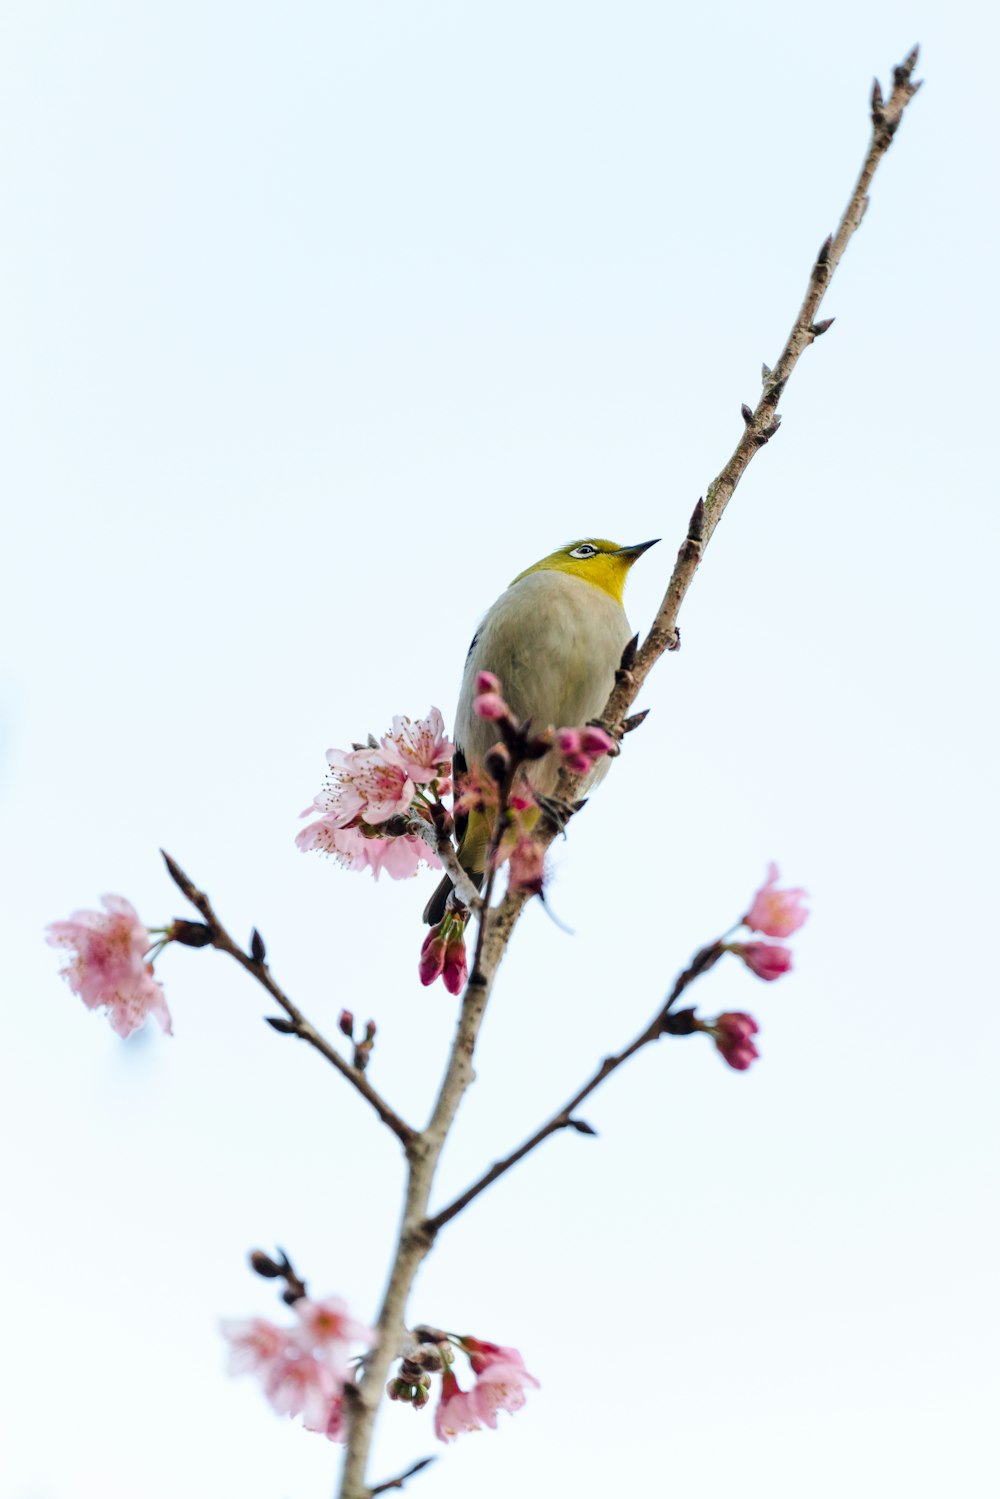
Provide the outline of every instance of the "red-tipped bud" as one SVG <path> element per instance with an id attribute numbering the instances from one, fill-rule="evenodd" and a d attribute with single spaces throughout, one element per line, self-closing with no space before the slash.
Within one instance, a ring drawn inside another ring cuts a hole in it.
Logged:
<path id="1" fill-rule="evenodd" d="M 781 944 L 760 942 L 727 944 L 728 950 L 739 956 L 753 973 L 765 981 L 774 981 L 789 971 L 792 966 L 792 951 Z"/>
<path id="2" fill-rule="evenodd" d="M 476 715 L 486 720 L 499 721 L 510 717 L 508 705 L 500 694 L 494 691 L 488 691 L 475 696 L 473 707 Z"/>
<path id="3" fill-rule="evenodd" d="M 353 1039 L 354 1021 L 354 1017 L 352 1012 L 345 1008 L 340 1013 L 338 1020 L 338 1026 L 341 1032 L 349 1039 Z"/>
<path id="4" fill-rule="evenodd" d="M 751 1038 L 758 1033 L 758 1026 L 751 1016 L 742 1012 L 728 1012 L 721 1015 L 707 1028 L 714 1039 L 717 1048 L 728 1065 L 736 1070 L 746 1070 L 759 1055 L 756 1045 Z"/>
<path id="5" fill-rule="evenodd" d="M 595 758 L 614 752 L 616 745 L 615 739 L 602 728 L 596 725 L 587 725 L 581 731 L 581 747 L 584 752 Z"/>
<path id="6" fill-rule="evenodd" d="M 502 688 L 499 678 L 490 671 L 481 671 L 477 674 L 476 683 L 476 694 L 495 694 L 502 697 Z"/>
<path id="7" fill-rule="evenodd" d="M 421 950 L 418 970 L 421 983 L 426 987 L 434 982 L 444 971 L 447 944 L 441 933 L 441 924 L 430 929 L 424 940 Z"/>
<path id="8" fill-rule="evenodd" d="M 467 958 L 462 929 L 457 929 L 450 937 L 445 951 L 443 969 L 443 981 L 448 992 L 457 996 L 464 990 L 467 977 Z"/>

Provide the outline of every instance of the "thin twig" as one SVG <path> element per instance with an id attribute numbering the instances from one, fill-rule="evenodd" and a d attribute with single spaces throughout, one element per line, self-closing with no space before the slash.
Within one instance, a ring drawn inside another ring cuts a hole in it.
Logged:
<path id="1" fill-rule="evenodd" d="M 383 1482 L 373 1487 L 369 1492 L 373 1497 L 393 1489 L 401 1489 L 409 1478 L 424 1469 L 437 1459 L 433 1457 L 427 1457 L 418 1461 L 396 1478 Z"/>
<path id="2" fill-rule="evenodd" d="M 677 1000 L 692 982 L 713 967 L 726 951 L 720 939 L 700 950 L 687 968 L 678 977 L 667 999 L 643 1031 L 619 1052 L 605 1057 L 591 1076 L 564 1105 L 509 1155 L 496 1162 L 477 1180 L 446 1207 L 425 1222 L 426 1231 L 433 1236 L 477 1197 L 546 1139 L 564 1128 L 573 1127 L 579 1129 L 580 1122 L 574 1119 L 575 1110 L 615 1071 L 640 1050 L 669 1031 L 669 1016 Z M 687 1030 L 679 1029 L 676 1034 L 688 1034 Z"/>
<path id="3" fill-rule="evenodd" d="M 386 1126 L 396 1135 L 406 1149 L 410 1148 L 416 1133 L 381 1096 L 363 1072 L 349 1064 L 332 1044 L 322 1036 L 275 981 L 266 962 L 246 952 L 234 941 L 217 916 L 207 895 L 199 890 L 171 856 L 160 849 L 169 874 L 183 894 L 200 913 L 211 935 L 211 945 L 234 958 L 273 998 L 291 1022 L 289 1032 L 304 1040 L 332 1064 L 372 1107 Z"/>

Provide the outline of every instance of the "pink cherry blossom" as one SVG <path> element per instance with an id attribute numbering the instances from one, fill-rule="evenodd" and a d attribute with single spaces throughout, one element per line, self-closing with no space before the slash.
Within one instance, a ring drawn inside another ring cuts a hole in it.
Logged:
<path id="1" fill-rule="evenodd" d="M 481 1429 L 481 1421 L 475 1406 L 472 1393 L 462 1391 L 452 1370 L 446 1369 L 442 1375 L 442 1390 L 434 1421 L 435 1434 L 443 1442 L 453 1441 L 460 1434 Z"/>
<path id="2" fill-rule="evenodd" d="M 295 1302 L 294 1309 L 300 1320 L 301 1328 L 289 1334 L 305 1351 L 324 1350 L 334 1363 L 343 1355 L 345 1371 L 347 1366 L 347 1352 L 351 1343 L 361 1343 L 370 1348 L 375 1344 L 374 1330 L 350 1316 L 345 1301 L 338 1297 L 329 1297 L 321 1301 L 313 1301 L 306 1297 L 301 1297 Z"/>
<path id="3" fill-rule="evenodd" d="M 343 1395 L 335 1395 L 329 1402 L 322 1420 L 317 1423 L 313 1423 L 304 1417 L 303 1424 L 306 1429 L 318 1432 L 326 1436 L 329 1441 L 346 1442 L 347 1434 Z"/>
<path id="4" fill-rule="evenodd" d="M 433 706 L 425 719 L 412 721 L 407 717 L 394 717 L 392 731 L 381 739 L 383 757 L 389 764 L 397 766 L 415 783 L 424 784 L 436 780 L 447 780 L 450 776 L 454 748 L 445 734 L 443 718 L 439 710 Z"/>
<path id="5" fill-rule="evenodd" d="M 771 862 L 765 882 L 755 895 L 750 909 L 742 922 L 751 929 L 772 937 L 789 937 L 803 925 L 809 913 L 802 903 L 806 890 L 799 888 L 780 890 L 776 888 L 779 875 L 777 865 Z"/>
<path id="6" fill-rule="evenodd" d="M 432 868 L 441 867 L 437 857 L 417 833 L 393 837 L 367 836 L 360 827 L 344 828 L 324 817 L 301 830 L 294 841 L 301 851 L 319 850 L 335 857 L 347 868 L 359 872 L 370 867 L 376 880 L 383 869 L 393 879 L 400 879 L 415 875 L 422 861 Z"/>
<path id="7" fill-rule="evenodd" d="M 101 898 L 106 911 L 79 910 L 68 919 L 51 923 L 47 929 L 48 944 L 70 950 L 74 954 L 62 971 L 72 989 L 91 1010 L 105 1005 L 112 1029 L 123 1038 L 142 1026 L 151 1014 L 168 1035 L 173 1027 L 161 984 L 154 979 L 152 965 L 144 960 L 154 940 L 130 903 L 122 897 L 108 894 Z"/>
<path id="8" fill-rule="evenodd" d="M 720 1053 L 729 1066 L 737 1070 L 746 1070 L 759 1055 L 756 1045 L 751 1038 L 759 1031 L 754 1018 L 744 1012 L 728 1012 L 721 1015 L 708 1028 Z"/>
<path id="9" fill-rule="evenodd" d="M 276 1413 L 293 1417 L 302 1413 L 306 1427 L 313 1430 L 325 1430 L 329 1418 L 330 1402 L 343 1391 L 343 1380 L 327 1361 L 310 1354 L 291 1352 L 271 1367 L 264 1375 L 264 1389 Z"/>
<path id="10" fill-rule="evenodd" d="M 790 949 L 778 943 L 751 942 L 728 944 L 728 950 L 741 957 L 749 969 L 763 980 L 774 981 L 789 971 L 792 966 L 792 953 Z"/>
<path id="11" fill-rule="evenodd" d="M 497 1413 L 502 1410 L 513 1413 L 522 1408 L 525 1402 L 525 1390 L 530 1387 L 539 1388 L 539 1381 L 524 1369 L 522 1361 L 518 1357 L 518 1362 L 492 1362 L 478 1376 L 472 1395 L 473 1408 L 484 1424 L 493 1429 L 497 1427 Z"/>
<path id="12" fill-rule="evenodd" d="M 340 826 L 346 826 L 360 814 L 369 825 L 376 825 L 408 811 L 416 788 L 406 769 L 398 763 L 391 763 L 382 750 L 370 748 L 348 751 L 332 748 L 327 751 L 327 760 L 332 770 L 331 784 L 317 799 L 317 803 L 327 802 L 324 810 L 340 819 Z"/>
<path id="13" fill-rule="evenodd" d="M 227 1319 L 220 1324 L 221 1335 L 231 1344 L 228 1369 L 231 1374 L 256 1373 L 267 1376 L 288 1355 L 290 1347 L 290 1333 L 263 1318 Z"/>

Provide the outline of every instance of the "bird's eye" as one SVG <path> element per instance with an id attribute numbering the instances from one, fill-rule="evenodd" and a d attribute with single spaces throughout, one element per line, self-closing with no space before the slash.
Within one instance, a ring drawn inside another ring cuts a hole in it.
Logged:
<path id="1" fill-rule="evenodd" d="M 598 549 L 589 543 L 585 543 L 572 550 L 569 554 L 573 559 L 583 559 L 588 558 L 597 554 Z"/>

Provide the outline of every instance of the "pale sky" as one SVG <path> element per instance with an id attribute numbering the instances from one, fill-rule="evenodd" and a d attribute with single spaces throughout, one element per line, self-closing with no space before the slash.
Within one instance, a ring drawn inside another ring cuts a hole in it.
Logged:
<path id="1" fill-rule="evenodd" d="M 429 877 L 379 885 L 294 849 L 297 815 L 321 784 L 325 752 L 437 704 L 450 720 L 476 619 L 519 570 L 570 537 L 665 538 L 634 570 L 626 601 L 636 629 L 651 620 L 694 502 L 727 457 L 799 304 L 812 257 L 844 205 L 867 143 L 867 92 L 919 40 L 924 79 L 822 312 L 837 322 L 795 371 L 779 437 L 752 463 L 682 612 L 683 650 L 659 665 L 640 700 L 651 714 L 552 860 L 551 910 L 530 909 L 501 972 L 467 1101 L 442 1166 L 439 1204 L 517 1142 L 649 1018 L 692 951 L 736 920 L 772 858 L 812 899 L 791 977 L 769 987 L 729 962 L 694 992 L 703 1013 L 746 1008 L 759 1018 L 761 1062 L 738 1076 L 700 1039 L 662 1042 L 613 1079 L 585 1110 L 599 1137 L 557 1136 L 444 1232 L 410 1302 L 416 1320 L 517 1346 L 543 1387 L 499 1429 L 441 1448 L 426 1414 L 392 1406 L 378 1428 L 375 1480 L 437 1450 L 441 1462 L 407 1489 L 417 1499 L 560 1493 L 782 1499 L 996 1494 L 996 853 L 996 375 L 996 16 L 962 3 L 735 6 L 372 0 L 351 5 L 9 0 L 0 17 L 0 483 L 5 500 L 0 748 L 7 1022 L 2 1057 L 4 1346 L 0 1375 L 1 1499 L 329 1499 L 338 1450 L 272 1413 L 254 1384 L 226 1377 L 219 1318 L 280 1312 L 272 1288 L 245 1268 L 247 1249 L 284 1244 L 316 1293 L 340 1293 L 362 1319 L 377 1312 L 402 1183 L 397 1145 L 318 1056 L 264 1026 L 265 998 L 220 954 L 170 950 L 159 964 L 176 1030 L 119 1041 L 64 985 L 42 928 L 111 890 L 129 896 L 151 926 L 185 913 L 156 856 L 162 844 L 206 887 L 237 936 L 261 927 L 275 974 L 328 1034 L 343 1004 L 380 1025 L 372 1078 L 407 1115 L 426 1117 L 455 1017 L 455 1000 L 415 979 Z"/>

